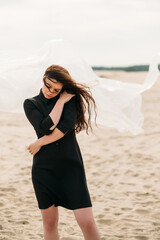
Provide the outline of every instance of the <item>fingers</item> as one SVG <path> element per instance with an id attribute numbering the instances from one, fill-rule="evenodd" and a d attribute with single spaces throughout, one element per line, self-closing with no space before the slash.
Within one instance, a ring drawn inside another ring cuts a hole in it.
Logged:
<path id="1" fill-rule="evenodd" d="M 62 100 L 63 98 L 65 102 L 68 102 L 72 97 L 76 96 L 76 94 L 72 94 L 65 91 L 61 94 L 60 98 L 61 96 Z"/>
<path id="2" fill-rule="evenodd" d="M 34 154 L 33 153 L 30 148 L 30 146 L 27 147 L 29 148 L 27 148 L 30 153 L 30 154 Z"/>
<path id="3" fill-rule="evenodd" d="M 32 154 L 34 153 L 30 150 L 29 149 L 30 154 Z"/>

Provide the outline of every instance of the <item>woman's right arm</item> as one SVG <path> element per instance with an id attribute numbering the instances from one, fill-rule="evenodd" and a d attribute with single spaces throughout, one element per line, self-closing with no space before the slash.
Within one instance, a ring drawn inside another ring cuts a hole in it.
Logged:
<path id="1" fill-rule="evenodd" d="M 64 103 L 68 102 L 75 94 L 70 94 L 65 91 L 60 95 L 60 97 L 57 101 L 54 107 L 50 113 L 49 116 L 50 116 L 52 120 L 54 125 L 49 129 L 52 130 L 57 126 L 57 125 L 59 121 L 62 114 L 63 106 L 64 108 Z"/>

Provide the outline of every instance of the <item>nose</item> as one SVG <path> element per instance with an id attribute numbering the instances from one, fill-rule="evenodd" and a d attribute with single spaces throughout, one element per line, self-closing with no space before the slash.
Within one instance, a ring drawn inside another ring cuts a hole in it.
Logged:
<path id="1" fill-rule="evenodd" d="M 56 92 L 51 88 L 50 87 L 49 92 L 54 93 Z"/>

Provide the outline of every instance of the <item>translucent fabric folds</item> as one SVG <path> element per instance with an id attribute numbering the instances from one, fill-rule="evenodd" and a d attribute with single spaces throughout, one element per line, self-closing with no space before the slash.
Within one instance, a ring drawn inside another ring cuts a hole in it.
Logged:
<path id="1" fill-rule="evenodd" d="M 115 128 L 120 132 L 129 132 L 135 135 L 143 132 L 142 126 L 144 121 L 144 117 L 141 111 L 142 95 L 143 92 L 151 88 L 156 81 L 159 74 L 158 66 L 158 62 L 160 55 L 158 54 L 154 56 L 149 68 L 147 76 L 143 84 L 131 83 L 126 83 L 111 79 L 98 77 L 93 71 L 91 67 L 80 55 L 69 41 L 62 39 L 48 40 L 35 54 L 23 59 L 18 58 L 10 59 L 4 57 L 0 67 L 0 112 L 23 112 L 23 103 L 24 99 L 38 95 L 39 91 L 42 86 L 42 77 L 47 67 L 53 64 L 57 64 L 66 68 L 74 79 L 78 82 L 87 84 L 90 88 L 97 105 L 97 124 L 101 124 L 107 127 Z M 92 108 L 92 120 L 94 123 L 94 111 Z"/>

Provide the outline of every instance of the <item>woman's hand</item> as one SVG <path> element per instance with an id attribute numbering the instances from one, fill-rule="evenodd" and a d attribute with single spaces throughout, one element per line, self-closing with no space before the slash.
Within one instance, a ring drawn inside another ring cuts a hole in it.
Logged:
<path id="1" fill-rule="evenodd" d="M 35 142 L 29 145 L 27 149 L 28 149 L 31 154 L 34 155 L 40 150 L 42 146 L 38 140 L 35 141 Z"/>
<path id="2" fill-rule="evenodd" d="M 60 99 L 62 99 L 64 103 L 68 102 L 74 95 L 75 97 L 75 94 L 72 94 L 68 93 L 64 90 L 60 95 Z"/>

